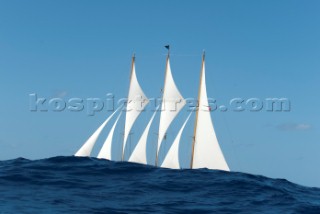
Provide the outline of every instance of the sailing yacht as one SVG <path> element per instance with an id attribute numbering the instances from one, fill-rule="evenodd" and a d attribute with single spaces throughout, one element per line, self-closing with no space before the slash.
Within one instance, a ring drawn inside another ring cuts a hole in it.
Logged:
<path id="1" fill-rule="evenodd" d="M 112 154 L 113 135 L 118 122 L 121 116 L 123 108 L 126 108 L 125 115 L 124 135 L 122 145 L 122 161 L 133 162 L 143 164 L 152 164 L 147 162 L 147 154 L 152 151 L 147 150 L 149 132 L 159 108 L 160 110 L 160 117 L 157 144 L 155 154 L 155 166 L 174 169 L 181 169 L 179 149 L 182 134 L 193 112 L 188 115 L 176 136 L 171 146 L 166 154 L 164 154 L 164 159 L 160 160 L 161 145 L 171 124 L 184 107 L 186 102 L 175 83 L 170 66 L 170 57 L 169 46 L 166 46 L 168 50 L 166 61 L 165 77 L 161 105 L 157 107 L 155 112 L 153 113 L 135 147 L 132 152 L 127 146 L 127 139 L 134 124 L 149 102 L 138 81 L 135 66 L 135 56 L 132 57 L 132 61 L 128 97 L 126 106 L 120 106 L 109 116 L 89 138 L 75 154 L 75 156 L 85 157 L 89 157 L 94 146 L 99 136 L 112 117 L 118 113 L 118 115 L 97 157 L 109 160 L 115 160 Z M 190 157 L 190 169 L 205 168 L 219 170 L 230 171 L 229 167 L 225 159 L 217 139 L 211 117 L 206 88 L 205 69 L 205 53 L 203 53 L 198 94 L 198 105 L 195 111 L 196 114 L 194 122 L 194 128 L 193 139 Z"/>

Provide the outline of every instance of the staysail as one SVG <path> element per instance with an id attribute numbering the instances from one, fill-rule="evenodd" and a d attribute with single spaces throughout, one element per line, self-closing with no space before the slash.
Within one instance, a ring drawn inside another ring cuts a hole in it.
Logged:
<path id="1" fill-rule="evenodd" d="M 121 111 L 117 118 L 108 135 L 97 157 L 97 158 L 111 160 L 112 156 L 111 154 L 112 148 L 112 143 L 114 131 L 119 119 L 120 119 L 122 112 L 123 111 Z"/>
<path id="2" fill-rule="evenodd" d="M 129 159 L 129 162 L 134 162 L 143 164 L 147 164 L 147 140 L 151 125 L 157 112 L 159 108 L 159 106 L 158 106 L 152 116 L 144 131 L 131 155 Z"/>
<path id="3" fill-rule="evenodd" d="M 114 115 L 118 110 L 122 108 L 122 106 L 119 106 L 117 110 L 112 113 L 100 126 L 92 135 L 83 145 L 76 153 L 75 156 L 84 157 L 89 157 L 94 146 L 97 140 L 103 129 Z"/>
<path id="4" fill-rule="evenodd" d="M 161 143 L 164 137 L 167 130 L 174 119 L 175 118 L 186 103 L 186 102 L 179 91 L 174 81 L 171 71 L 169 58 L 169 54 L 168 53 L 166 65 L 165 80 L 163 91 L 160 120 L 159 128 L 159 132 L 157 148 L 156 161 L 156 165 L 158 165 L 158 156 L 161 145 Z"/>
<path id="5" fill-rule="evenodd" d="M 192 113 L 192 110 L 189 115 L 183 124 L 176 137 L 165 158 L 162 164 L 161 163 L 161 167 L 166 168 L 176 169 L 180 169 L 181 168 L 179 162 L 179 146 L 182 133 Z"/>
<path id="6" fill-rule="evenodd" d="M 200 82 L 198 100 L 199 104 L 196 116 L 194 131 L 194 138 L 190 168 L 202 168 L 215 169 L 227 171 L 230 171 L 223 154 L 221 150 L 216 136 L 211 118 L 206 88 L 205 71 L 205 55 L 203 54 L 201 74 L 200 75 Z"/>
<path id="7" fill-rule="evenodd" d="M 132 61 L 132 66 L 130 80 L 129 92 L 128 97 L 126 109 L 126 115 L 124 133 L 124 138 L 122 152 L 122 160 L 124 160 L 125 149 L 127 140 L 131 129 L 134 123 L 149 101 L 148 99 L 141 88 L 139 83 L 137 79 L 135 68 L 135 56 L 133 56 Z"/>

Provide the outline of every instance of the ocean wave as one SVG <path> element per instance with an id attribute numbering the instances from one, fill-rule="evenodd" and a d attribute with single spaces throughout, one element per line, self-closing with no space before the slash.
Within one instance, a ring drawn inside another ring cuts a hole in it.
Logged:
<path id="1" fill-rule="evenodd" d="M 125 162 L 115 162 L 93 158 L 65 157 L 55 157 L 46 159 L 32 161 L 22 158 L 0 162 L 0 213 L 58 213 L 62 212 L 71 213 L 148 213 L 152 212 L 165 213 L 180 213 L 184 212 L 209 213 L 320 213 L 320 188 L 306 187 L 292 183 L 284 179 L 273 179 L 262 176 L 236 172 L 228 172 L 204 169 L 192 170 L 188 169 L 180 170 L 165 169 Z"/>

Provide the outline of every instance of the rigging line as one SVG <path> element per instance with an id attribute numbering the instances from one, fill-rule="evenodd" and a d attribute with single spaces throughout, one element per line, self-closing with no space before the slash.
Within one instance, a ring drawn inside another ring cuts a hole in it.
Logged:
<path id="1" fill-rule="evenodd" d="M 170 53 L 170 56 L 181 57 L 199 57 L 199 54 L 174 54 Z M 141 54 L 143 55 L 135 55 L 138 56 L 140 58 L 152 58 L 160 56 L 158 55 L 162 56 L 166 56 L 168 54 L 151 54 L 145 55 Z"/>
<path id="2" fill-rule="evenodd" d="M 118 135 L 117 140 L 116 143 L 117 141 L 117 145 L 122 145 L 121 144 L 122 140 L 122 136 L 123 136 L 122 132 L 118 132 L 118 133 L 117 137 Z M 119 158 L 113 160 L 121 161 L 121 157 L 122 153 L 121 151 Z M 118 150 L 118 146 L 116 148 L 116 152 Z M 120 148 L 121 150 L 121 147 Z"/>
<path id="3" fill-rule="evenodd" d="M 132 147 L 131 149 L 132 144 L 131 146 L 132 140 L 132 136 L 133 132 L 130 132 L 129 135 L 129 151 L 130 153 L 129 154 L 133 153 L 132 152 Z"/>
<path id="4" fill-rule="evenodd" d="M 233 136 L 230 129 L 226 118 L 225 113 L 228 113 L 226 112 L 220 111 L 217 113 L 222 113 L 222 117 L 225 123 L 224 122 L 225 126 L 225 129 L 228 135 L 231 139 L 230 138 L 232 146 L 231 150 L 235 158 L 237 163 L 239 163 L 236 153 L 235 147 L 235 143 L 233 137 L 231 136 Z M 214 91 L 218 91 L 216 86 L 215 84 L 211 84 L 213 85 L 210 87 L 212 87 Z M 217 103 L 217 109 L 215 111 L 217 112 L 219 108 L 219 106 Z M 239 165 L 241 165 L 240 163 Z"/>
<path id="5" fill-rule="evenodd" d="M 197 54 L 171 54 L 171 56 L 177 56 L 190 57 L 198 57 L 202 55 Z"/>
<path id="6" fill-rule="evenodd" d="M 155 150 L 157 151 L 157 146 L 159 135 L 159 133 L 157 132 L 153 132 L 154 135 L 156 135 L 156 140 L 154 141 L 155 143 L 154 142 L 155 146 Z M 152 162 L 155 163 L 156 163 L 156 159 Z M 156 165 L 157 164 L 153 165 L 156 166 Z"/>
<path id="7" fill-rule="evenodd" d="M 236 144 L 235 144 L 232 132 L 229 127 L 228 122 L 226 118 L 225 114 L 223 114 L 222 118 L 223 118 L 225 126 L 227 133 L 228 136 L 230 136 L 231 144 L 232 144 L 231 148 L 232 154 L 233 152 L 233 158 L 234 156 L 236 160 L 236 164 L 237 162 L 240 166 L 241 168 L 241 162 L 237 161 L 240 159 L 237 156 L 236 152 L 235 147 Z M 224 113 L 225 113 L 226 112 L 221 112 Z"/>
<path id="8" fill-rule="evenodd" d="M 120 142 L 121 146 L 120 144 L 120 151 L 121 149 L 120 154 L 120 161 L 124 161 L 122 159 L 123 155 L 123 151 L 122 144 L 124 140 L 124 131 L 122 132 L 120 132 L 120 138 L 121 142 L 120 140 L 121 144 Z"/>

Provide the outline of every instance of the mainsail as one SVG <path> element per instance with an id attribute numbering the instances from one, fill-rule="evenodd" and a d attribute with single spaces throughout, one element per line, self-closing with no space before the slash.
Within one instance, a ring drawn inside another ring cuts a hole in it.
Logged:
<path id="1" fill-rule="evenodd" d="M 183 124 L 176 137 L 165 158 L 161 166 L 161 167 L 175 169 L 179 169 L 181 168 L 179 162 L 179 146 L 182 133 L 192 113 L 193 112 L 191 112 Z"/>
<path id="2" fill-rule="evenodd" d="M 191 168 L 202 168 L 215 169 L 227 171 L 230 171 L 223 154 L 221 150 L 216 136 L 211 118 L 206 88 L 205 73 L 205 55 L 203 54 L 201 74 L 200 75 L 200 82 L 198 100 L 199 104 L 196 116 L 194 131 L 194 139 L 192 151 Z"/>
<path id="3" fill-rule="evenodd" d="M 153 114 L 142 135 L 131 155 L 129 159 L 129 162 L 134 162 L 143 164 L 147 164 L 147 141 L 148 135 L 151 125 L 158 110 L 159 106 L 158 106 Z"/>
<path id="4" fill-rule="evenodd" d="M 97 140 L 103 129 L 114 115 L 118 110 L 122 108 L 122 106 L 119 106 L 117 110 L 112 113 L 100 126 L 92 135 L 83 145 L 76 153 L 75 156 L 84 157 L 89 157 L 94 146 Z"/>
<path id="5" fill-rule="evenodd" d="M 117 124 L 119 119 L 120 119 L 122 112 L 123 111 L 121 111 L 117 118 L 108 135 L 97 157 L 98 158 L 103 159 L 112 160 L 112 154 L 111 156 L 112 146 L 112 142 L 115 129 L 115 128 Z"/>
<path id="6" fill-rule="evenodd" d="M 122 160 L 124 160 L 125 149 L 127 140 L 131 129 L 134 123 L 149 101 L 148 99 L 141 88 L 139 82 L 138 82 L 135 70 L 135 56 L 133 56 L 132 61 L 132 66 L 130 80 L 129 92 L 128 97 L 126 111 L 126 116 L 124 132 L 124 138 L 122 152 Z"/>
<path id="7" fill-rule="evenodd" d="M 173 79 L 173 77 L 171 71 L 169 58 L 169 54 L 168 53 L 166 66 L 165 81 L 163 91 L 160 120 L 159 128 L 159 132 L 157 148 L 156 161 L 156 165 L 158 165 L 158 156 L 162 141 L 168 128 L 174 119 L 175 118 L 186 103 L 186 102 L 180 93 Z"/>

